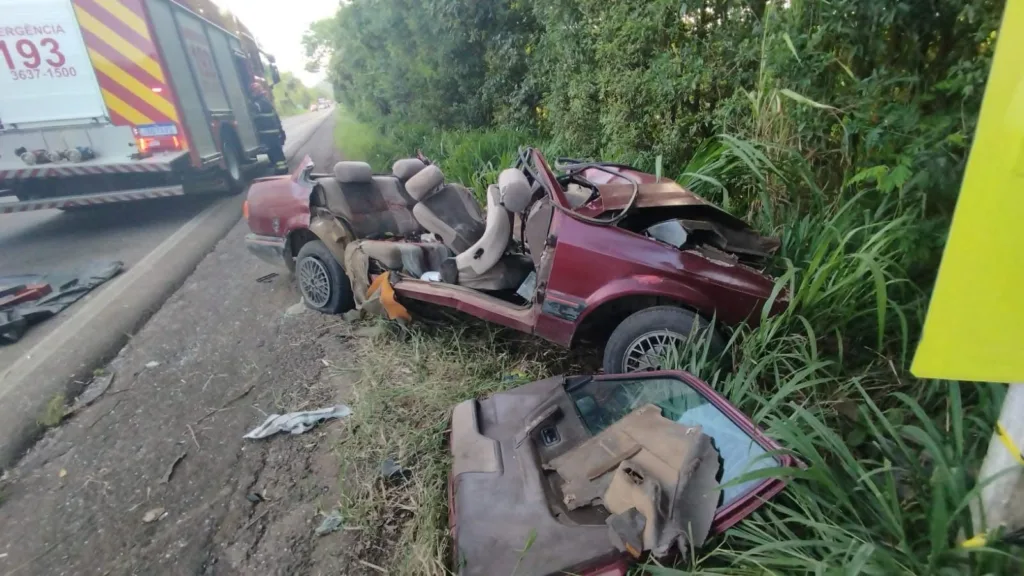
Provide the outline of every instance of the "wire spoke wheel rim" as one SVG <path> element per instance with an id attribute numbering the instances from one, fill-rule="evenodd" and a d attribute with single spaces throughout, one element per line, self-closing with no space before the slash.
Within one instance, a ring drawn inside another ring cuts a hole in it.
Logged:
<path id="1" fill-rule="evenodd" d="M 316 307 L 323 307 L 327 305 L 330 299 L 331 293 L 330 279 L 326 267 L 319 259 L 310 257 L 303 259 L 299 266 L 299 275 L 300 287 L 304 298 L 312 305 Z"/>
<path id="2" fill-rule="evenodd" d="M 657 330 L 642 334 L 638 337 L 627 347 L 623 356 L 622 365 L 625 372 L 647 372 L 665 369 L 664 365 L 664 357 L 671 351 L 685 344 L 687 340 L 686 336 L 667 330 Z"/>

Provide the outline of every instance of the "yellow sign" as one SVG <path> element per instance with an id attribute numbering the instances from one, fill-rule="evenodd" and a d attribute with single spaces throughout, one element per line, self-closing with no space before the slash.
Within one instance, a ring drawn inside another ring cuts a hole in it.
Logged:
<path id="1" fill-rule="evenodd" d="M 920 343 L 912 367 L 913 374 L 922 378 L 1000 382 L 1024 382 L 1024 0 L 1008 0 L 984 97 L 978 127 Z"/>

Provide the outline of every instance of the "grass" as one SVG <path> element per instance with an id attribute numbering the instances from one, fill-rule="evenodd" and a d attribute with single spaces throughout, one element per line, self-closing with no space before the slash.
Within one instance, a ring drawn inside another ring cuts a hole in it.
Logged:
<path id="1" fill-rule="evenodd" d="M 440 166 L 449 181 L 461 183 L 472 189 L 480 202 L 485 203 L 485 193 L 488 185 L 496 182 L 499 172 L 513 163 L 518 146 L 531 143 L 531 134 L 511 129 L 499 130 L 447 131 L 415 126 L 392 127 L 359 121 L 349 112 L 339 107 L 338 118 L 335 129 L 335 140 L 348 159 L 366 161 L 378 172 L 387 173 L 396 159 L 412 157 L 421 152 Z"/>
<path id="2" fill-rule="evenodd" d="M 447 535 L 447 483 L 450 461 L 445 439 L 452 407 L 460 401 L 517 385 L 547 375 L 555 360 L 549 348 L 523 336 L 473 321 L 466 323 L 420 324 L 408 330 L 395 326 L 372 339 L 356 340 L 359 379 L 354 385 L 353 414 L 347 421 L 350 432 L 338 448 L 342 463 L 343 517 L 360 528 L 356 535 L 370 552 L 366 560 L 399 574 L 436 575 L 447 574 L 451 555 Z M 380 464 L 389 457 L 411 472 L 407 480 L 396 484 L 380 478 Z"/>
<path id="3" fill-rule="evenodd" d="M 43 412 L 38 419 L 38 423 L 46 428 L 52 428 L 60 425 L 67 412 L 67 399 L 65 393 L 57 393 L 48 402 Z"/>
<path id="4" fill-rule="evenodd" d="M 697 347 L 673 354 L 672 364 L 706 379 L 807 466 L 780 472 L 791 479 L 784 493 L 703 549 L 703 556 L 678 567 L 647 566 L 654 574 L 718 573 L 729 574 L 995 574 L 1021 570 L 1021 551 L 1002 544 L 966 552 L 957 543 L 974 532 L 968 506 L 979 492 L 976 477 L 1005 391 L 998 385 L 917 380 L 907 370 L 926 308 L 937 248 L 947 223 L 926 219 L 911 189 L 895 199 L 863 184 L 839 189 L 820 189 L 810 165 L 796 152 L 724 136 L 704 144 L 677 179 L 783 241 L 773 272 L 791 300 L 786 313 L 734 331 L 725 350 L 729 361 L 724 364 Z M 378 562 L 401 574 L 443 574 L 448 567 L 445 486 L 449 463 L 443 440 L 449 409 L 459 401 L 514 385 L 505 376 L 518 371 L 531 378 L 576 368 L 557 369 L 562 357 L 542 354 L 489 328 L 418 328 L 378 339 L 364 359 L 355 432 L 342 448 L 346 464 L 347 512 L 365 528 L 385 526 L 373 536 L 391 543 Z M 437 157 L 449 178 L 481 189 L 504 166 L 524 134 L 513 132 L 435 133 Z M 379 462 L 390 455 L 415 471 L 412 481 L 400 487 L 385 486 L 374 476 Z M 380 142 L 365 149 L 387 150 Z"/>

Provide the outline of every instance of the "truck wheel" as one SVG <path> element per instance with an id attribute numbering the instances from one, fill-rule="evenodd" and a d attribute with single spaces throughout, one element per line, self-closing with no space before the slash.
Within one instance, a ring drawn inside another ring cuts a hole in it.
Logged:
<path id="1" fill-rule="evenodd" d="M 296 273 L 301 293 L 306 306 L 321 313 L 334 314 L 346 312 L 355 307 L 350 280 L 336 259 L 321 241 L 316 240 L 305 243 L 296 258 Z"/>
<path id="2" fill-rule="evenodd" d="M 245 186 L 242 157 L 242 153 L 237 140 L 232 134 L 229 133 L 224 136 L 223 153 L 225 168 L 224 174 L 228 187 L 229 194 L 237 194 L 243 191 Z"/>
<path id="3" fill-rule="evenodd" d="M 671 356 L 694 336 L 702 341 L 707 337 L 711 338 L 709 354 L 715 357 L 724 350 L 724 342 L 720 335 L 711 330 L 708 322 L 692 311 L 674 306 L 657 306 L 642 310 L 631 315 L 618 325 L 609 338 L 604 350 L 603 367 L 605 373 L 616 374 L 679 368 L 674 365 L 666 365 L 666 356 Z"/>

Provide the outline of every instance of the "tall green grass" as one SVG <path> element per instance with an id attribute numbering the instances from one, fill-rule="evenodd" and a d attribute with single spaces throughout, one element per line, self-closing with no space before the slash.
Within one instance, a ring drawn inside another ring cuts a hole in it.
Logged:
<path id="1" fill-rule="evenodd" d="M 335 133 L 336 142 L 347 159 L 367 161 L 377 172 L 389 172 L 394 161 L 403 158 L 414 157 L 419 151 L 440 166 L 448 181 L 460 183 L 470 188 L 483 204 L 487 186 L 495 182 L 499 173 L 514 162 L 518 147 L 532 143 L 530 133 L 511 129 L 491 130 L 442 130 L 413 125 L 396 126 L 361 122 L 345 110 L 339 110 Z"/>
<path id="2" fill-rule="evenodd" d="M 912 189 L 893 197 L 871 187 L 823 188 L 805 158 L 794 151 L 723 135 L 702 145 L 676 179 L 783 242 L 771 271 L 778 279 L 776 296 L 789 298 L 785 313 L 763 318 L 757 328 L 742 327 L 732 332 L 725 351 L 728 363 L 711 357 L 707 346 L 678 351 L 668 361 L 707 380 L 804 464 L 803 468 L 771 472 L 790 478 L 785 491 L 703 550 L 703 556 L 675 568 L 647 566 L 653 574 L 1001 574 L 1021 571 L 1020 551 L 1000 546 L 969 551 L 957 547 L 961 538 L 976 533 L 967 507 L 979 490 L 975 479 L 1004 393 L 1001 386 L 917 380 L 907 370 L 926 307 L 937 247 L 941 246 L 945 223 L 927 220 Z M 531 142 L 528 134 L 514 131 L 447 132 L 356 126 L 362 136 L 352 138 L 353 124 L 339 131 L 339 144 L 351 158 L 354 150 L 381 170 L 392 160 L 421 150 L 439 163 L 448 177 L 482 192 L 513 159 L 517 146 Z M 444 565 L 447 548 L 440 524 L 427 531 L 422 520 L 413 519 L 419 550 L 436 550 L 431 572 Z M 458 365 L 474 364 L 474 348 L 451 340 L 430 344 L 432 335 L 419 332 L 416 347 L 464 349 Z M 487 390 L 470 376 L 448 392 L 456 395 Z M 446 462 L 438 446 L 414 450 L 423 461 Z M 406 390 L 410 402 L 437 398 L 439 391 Z M 490 341 L 486 355 L 501 354 L 502 343 Z"/>
<path id="3" fill-rule="evenodd" d="M 744 211 L 754 225 L 782 237 L 776 273 L 791 302 L 784 313 L 733 333 L 727 348 L 730 370 L 699 346 L 673 354 L 669 363 L 704 377 L 807 466 L 779 472 L 791 479 L 786 491 L 734 528 L 690 570 L 730 574 L 1001 574 L 1020 570 L 1019 550 L 993 548 L 969 552 L 958 547 L 959 538 L 975 534 L 968 507 L 978 493 L 976 478 L 1003 395 L 1002 386 L 917 380 L 906 371 L 927 303 L 927 287 L 915 282 L 909 273 L 920 250 L 919 240 L 934 230 L 915 204 L 899 204 L 870 190 L 820 190 L 799 157 L 726 137 L 703 149 L 679 179 L 720 198 L 747 187 L 746 206 L 733 199 L 732 209 Z M 683 574 L 687 572 L 655 567 L 654 574 Z"/>

